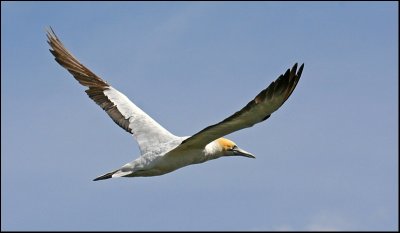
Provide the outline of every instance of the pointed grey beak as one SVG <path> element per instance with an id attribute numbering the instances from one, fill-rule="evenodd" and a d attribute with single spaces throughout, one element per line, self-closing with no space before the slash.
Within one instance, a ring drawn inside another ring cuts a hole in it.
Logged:
<path id="1" fill-rule="evenodd" d="M 256 158 L 255 156 L 248 152 L 242 149 L 237 147 L 238 148 L 234 149 L 234 151 L 235 155 L 240 156 L 242 156 L 250 158 Z"/>

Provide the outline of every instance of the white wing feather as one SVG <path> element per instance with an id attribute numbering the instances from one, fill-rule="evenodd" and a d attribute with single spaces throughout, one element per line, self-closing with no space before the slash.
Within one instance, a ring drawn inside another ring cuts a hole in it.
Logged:
<path id="1" fill-rule="evenodd" d="M 108 98 L 111 101 L 115 104 L 119 111 L 129 122 L 129 128 L 131 132 L 135 137 L 139 145 L 142 154 L 152 150 L 152 148 L 157 148 L 160 144 L 168 142 L 177 138 L 153 119 L 149 116 L 132 102 L 123 94 L 112 87 L 104 91 L 104 93 Z"/>

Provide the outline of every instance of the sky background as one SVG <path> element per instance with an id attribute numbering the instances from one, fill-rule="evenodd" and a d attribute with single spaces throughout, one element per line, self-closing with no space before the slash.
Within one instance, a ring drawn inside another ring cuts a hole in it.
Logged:
<path id="1" fill-rule="evenodd" d="M 1 2 L 1 230 L 398 230 L 398 2 L 383 2 L 276 3 L 272 2 L 176 2 L 26 3 Z M 265 122 L 227 136 L 241 147 L 257 156 L 256 160 L 240 157 L 223 158 L 198 165 L 189 166 L 159 177 L 112 179 L 95 183 L 92 179 L 135 159 L 139 154 L 138 146 L 131 136 L 115 124 L 87 95 L 75 79 L 54 61 L 46 42 L 45 27 L 51 26 L 68 49 L 85 65 L 120 91 L 171 132 L 180 136 L 191 135 L 239 110 L 295 62 L 306 64 L 301 80 L 289 100 Z"/>

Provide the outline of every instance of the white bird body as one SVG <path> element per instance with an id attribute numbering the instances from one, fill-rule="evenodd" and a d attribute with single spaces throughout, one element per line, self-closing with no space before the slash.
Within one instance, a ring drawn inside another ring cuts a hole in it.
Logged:
<path id="1" fill-rule="evenodd" d="M 48 30 L 47 34 L 48 42 L 52 49 L 50 51 L 60 65 L 68 70 L 80 84 L 89 88 L 85 92 L 107 113 L 116 124 L 134 136 L 140 148 L 141 156 L 118 169 L 98 177 L 93 180 L 100 180 L 117 177 L 159 176 L 168 173 L 185 166 L 201 163 L 224 156 L 241 156 L 255 158 L 252 154 L 239 148 L 234 142 L 223 137 L 223 136 L 244 128 L 250 127 L 269 118 L 289 97 L 299 81 L 304 65 L 303 63 L 297 72 L 297 63 L 261 92 L 243 108 L 219 123 L 209 126 L 192 136 L 182 137 L 175 136 L 159 124 L 133 103 L 127 97 L 100 78 L 83 65 L 66 49 L 52 30 Z"/>
<path id="2" fill-rule="evenodd" d="M 180 151 L 174 151 L 183 141 L 190 137 L 181 137 L 176 140 L 159 147 L 159 150 L 146 153 L 133 161 L 124 165 L 121 169 L 111 175 L 113 177 L 118 177 L 125 176 L 129 177 L 148 176 L 156 176 L 165 174 L 186 166 L 205 162 L 223 156 L 223 151 L 218 139 L 210 143 L 203 149 L 195 149 Z"/>

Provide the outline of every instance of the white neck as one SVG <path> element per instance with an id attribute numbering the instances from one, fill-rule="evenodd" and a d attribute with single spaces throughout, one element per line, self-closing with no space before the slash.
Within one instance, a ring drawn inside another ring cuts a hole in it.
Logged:
<path id="1" fill-rule="evenodd" d="M 220 157 L 223 156 L 223 152 L 222 148 L 217 141 L 214 141 L 206 145 L 205 150 L 204 148 L 205 155 L 207 158 L 207 160 L 215 159 Z"/>

